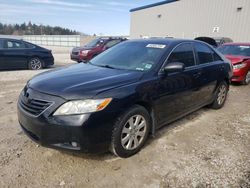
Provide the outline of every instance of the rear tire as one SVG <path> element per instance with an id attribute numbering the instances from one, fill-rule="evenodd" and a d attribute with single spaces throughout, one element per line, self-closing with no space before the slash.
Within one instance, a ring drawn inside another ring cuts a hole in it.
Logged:
<path id="1" fill-rule="evenodd" d="M 220 83 L 218 87 L 216 92 L 216 96 L 214 101 L 211 105 L 211 108 L 215 109 L 219 109 L 223 107 L 227 98 L 227 95 L 229 87 L 227 83 L 224 81 Z"/>
<path id="2" fill-rule="evenodd" d="M 250 69 L 246 75 L 245 79 L 242 83 L 242 84 L 247 85 L 250 83 Z"/>
<path id="3" fill-rule="evenodd" d="M 39 59 L 41 58 L 35 57 L 33 58 L 31 58 L 28 63 L 28 68 L 31 70 L 38 70 L 43 68 L 43 62 Z"/>
<path id="4" fill-rule="evenodd" d="M 145 143 L 148 137 L 150 128 L 150 123 L 151 123 L 149 114 L 147 110 L 143 107 L 138 105 L 129 108 L 129 109 L 117 118 L 112 134 L 111 145 L 110 149 L 112 153 L 119 157 L 126 158 L 138 153 Z"/>

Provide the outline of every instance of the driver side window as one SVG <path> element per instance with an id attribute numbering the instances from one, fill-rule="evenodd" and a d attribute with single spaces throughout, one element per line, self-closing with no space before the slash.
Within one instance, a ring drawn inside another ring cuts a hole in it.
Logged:
<path id="1" fill-rule="evenodd" d="M 11 49 L 22 49 L 26 47 L 24 45 L 23 42 L 20 41 L 6 40 L 4 44 L 4 48 Z"/>
<path id="2" fill-rule="evenodd" d="M 185 66 L 186 67 L 194 66 L 195 64 L 195 60 L 194 56 L 193 47 L 191 43 L 183 43 L 178 46 L 173 50 L 168 59 L 167 63 L 171 63 L 178 62 L 183 63 Z"/>
<path id="3" fill-rule="evenodd" d="M 120 40 L 113 40 L 109 42 L 104 46 L 107 48 L 108 48 L 112 47 L 120 42 Z"/>

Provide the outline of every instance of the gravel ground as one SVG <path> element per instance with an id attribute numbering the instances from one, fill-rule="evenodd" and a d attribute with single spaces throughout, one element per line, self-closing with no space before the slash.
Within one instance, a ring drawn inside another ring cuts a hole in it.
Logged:
<path id="1" fill-rule="evenodd" d="M 232 86 L 229 95 L 227 102 L 224 108 L 220 110 L 213 110 L 206 108 L 202 109 L 166 126 L 157 132 L 155 138 L 150 138 L 143 150 L 136 155 L 127 159 L 123 159 L 115 157 L 109 153 L 96 155 L 67 153 L 38 146 L 27 137 L 21 130 L 17 120 L 16 109 L 17 98 L 26 81 L 36 74 L 43 71 L 12 71 L 0 72 L 0 183 L 0 187 L 103 187 L 178 187 L 195 187 L 199 188 L 212 187 L 239 187 L 250 188 L 250 86 L 240 86 L 236 85 Z M 68 54 L 55 54 L 56 66 L 69 65 L 73 63 L 69 61 Z"/>

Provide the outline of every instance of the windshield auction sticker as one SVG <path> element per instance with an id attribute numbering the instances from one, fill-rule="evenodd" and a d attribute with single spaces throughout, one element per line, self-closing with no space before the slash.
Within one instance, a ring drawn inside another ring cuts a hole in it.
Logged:
<path id="1" fill-rule="evenodd" d="M 157 48 L 162 49 L 166 47 L 166 45 L 160 44 L 149 44 L 145 47 L 150 48 Z"/>

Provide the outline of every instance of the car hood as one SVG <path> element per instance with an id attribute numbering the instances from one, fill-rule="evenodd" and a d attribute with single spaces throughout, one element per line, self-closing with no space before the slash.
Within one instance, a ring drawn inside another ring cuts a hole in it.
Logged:
<path id="1" fill-rule="evenodd" d="M 95 48 L 91 47 L 88 47 L 82 46 L 84 47 L 74 47 L 72 50 L 72 52 L 79 52 L 81 50 L 91 50 Z"/>
<path id="2" fill-rule="evenodd" d="M 230 55 L 226 55 L 224 56 L 232 62 L 232 64 L 236 64 L 247 60 L 250 59 L 250 57 L 246 56 L 238 56 Z"/>
<path id="3" fill-rule="evenodd" d="M 69 100 L 74 99 L 91 98 L 99 93 L 115 88 L 128 84 L 136 82 L 140 79 L 143 74 L 143 72 L 124 70 L 113 69 L 101 67 L 96 66 L 88 64 L 79 64 L 71 66 L 65 68 L 61 68 L 43 73 L 40 74 L 31 79 L 28 83 L 28 87 L 40 92 L 52 95 L 56 95 Z"/>

